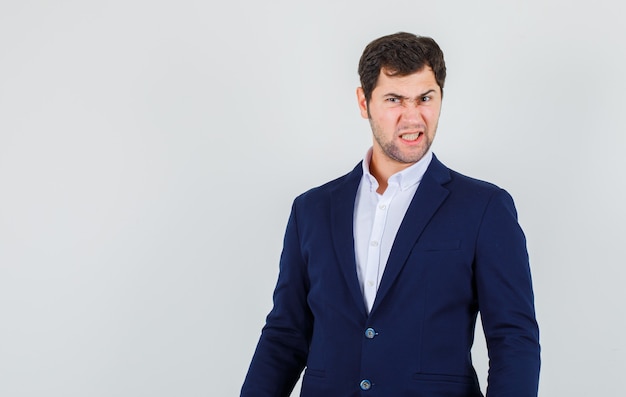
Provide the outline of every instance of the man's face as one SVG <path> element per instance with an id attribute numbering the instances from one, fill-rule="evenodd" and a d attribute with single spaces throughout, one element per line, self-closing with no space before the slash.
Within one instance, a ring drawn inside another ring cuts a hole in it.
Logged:
<path id="1" fill-rule="evenodd" d="M 422 70 L 406 76 L 389 76 L 382 71 L 379 76 L 377 84 L 367 105 L 364 93 L 361 88 L 357 88 L 357 96 L 362 117 L 369 119 L 373 134 L 373 147 L 372 162 L 379 167 L 388 167 L 396 172 L 407 167 L 420 160 L 429 149 L 434 139 L 438 123 L 442 101 L 441 90 L 436 81 L 432 69 L 426 65 Z"/>

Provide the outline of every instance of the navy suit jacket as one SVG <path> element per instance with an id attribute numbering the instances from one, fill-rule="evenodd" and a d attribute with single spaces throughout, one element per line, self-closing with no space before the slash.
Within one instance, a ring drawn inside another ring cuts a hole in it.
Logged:
<path id="1" fill-rule="evenodd" d="M 371 312 L 368 316 L 357 278 L 353 236 L 353 216 L 356 193 L 362 174 L 360 164 L 349 174 L 307 192 L 295 199 L 286 231 L 278 281 L 274 293 L 274 306 L 268 316 L 241 392 L 242 397 L 288 397 L 304 368 L 301 397 L 437 397 L 482 397 L 471 359 L 471 351 L 477 314 L 480 310 L 489 356 L 488 397 L 536 397 L 540 364 L 539 341 L 525 238 L 519 225 L 513 201 L 507 192 L 491 184 L 466 177 L 449 169 L 434 156 L 399 227 Z"/>

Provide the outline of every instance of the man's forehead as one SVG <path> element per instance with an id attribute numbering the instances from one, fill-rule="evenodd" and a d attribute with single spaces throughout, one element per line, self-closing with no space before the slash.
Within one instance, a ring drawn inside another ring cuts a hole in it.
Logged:
<path id="1" fill-rule="evenodd" d="M 380 72 L 375 89 L 388 89 L 393 88 L 397 90 L 418 91 L 426 89 L 435 89 L 440 92 L 434 73 L 430 67 L 427 66 L 417 71 L 407 75 L 401 75 L 391 72 L 391 75 L 384 67 Z"/>

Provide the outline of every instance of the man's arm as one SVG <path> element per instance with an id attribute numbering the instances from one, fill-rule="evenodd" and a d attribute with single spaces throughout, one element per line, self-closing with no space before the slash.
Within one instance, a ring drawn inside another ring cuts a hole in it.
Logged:
<path id="1" fill-rule="evenodd" d="M 537 397 L 540 363 L 539 331 L 535 317 L 533 292 L 525 237 L 518 223 L 516 210 L 511 196 L 503 190 L 498 190 L 491 198 L 482 220 L 477 243 L 475 272 L 480 311 L 490 359 L 487 393 L 487 397 Z"/>
<path id="2" fill-rule="evenodd" d="M 312 326 L 312 316 L 307 304 L 308 280 L 305 261 L 301 254 L 296 212 L 297 199 L 293 206 L 286 230 L 278 280 L 273 297 L 274 305 L 266 320 L 262 333 L 241 391 L 241 397 L 288 397 L 299 377 L 306 363 Z"/>

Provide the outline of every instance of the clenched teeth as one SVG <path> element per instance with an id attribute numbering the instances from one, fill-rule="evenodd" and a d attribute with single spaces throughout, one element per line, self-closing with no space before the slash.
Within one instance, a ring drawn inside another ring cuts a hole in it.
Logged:
<path id="1" fill-rule="evenodd" d="M 414 133 L 410 134 L 405 134 L 401 135 L 401 138 L 405 140 L 412 141 L 417 140 L 418 136 L 419 138 L 420 133 Z"/>

